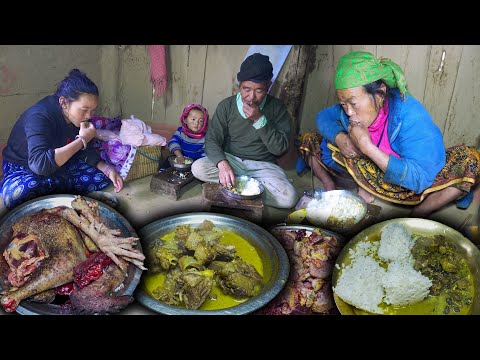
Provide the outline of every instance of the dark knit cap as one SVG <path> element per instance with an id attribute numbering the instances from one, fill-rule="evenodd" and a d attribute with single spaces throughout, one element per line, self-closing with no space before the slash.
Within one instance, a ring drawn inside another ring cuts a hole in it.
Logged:
<path id="1" fill-rule="evenodd" d="M 247 57 L 244 61 L 240 67 L 240 71 L 237 75 L 238 82 L 246 81 L 250 81 L 258 83 L 265 82 L 269 82 L 273 77 L 273 68 L 272 64 L 269 60 L 269 56 L 263 55 L 259 53 L 255 53 Z"/>

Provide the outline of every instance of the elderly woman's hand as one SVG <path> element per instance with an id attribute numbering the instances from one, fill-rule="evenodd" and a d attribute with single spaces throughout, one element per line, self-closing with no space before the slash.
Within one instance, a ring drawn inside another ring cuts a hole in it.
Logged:
<path id="1" fill-rule="evenodd" d="M 349 136 L 351 140 L 357 148 L 364 153 L 365 153 L 368 148 L 372 143 L 369 131 L 366 127 L 359 123 L 354 121 L 350 121 L 350 124 L 348 128 Z"/>
<path id="2" fill-rule="evenodd" d="M 347 134 L 342 132 L 335 137 L 335 142 L 339 149 L 342 155 L 347 158 L 353 158 L 362 155 L 361 151 L 360 151 L 350 138 L 351 137 Z"/>

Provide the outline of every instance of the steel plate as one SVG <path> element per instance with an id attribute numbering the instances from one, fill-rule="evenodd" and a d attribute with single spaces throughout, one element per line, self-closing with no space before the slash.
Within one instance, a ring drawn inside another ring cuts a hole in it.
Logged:
<path id="1" fill-rule="evenodd" d="M 188 171 L 192 168 L 191 167 L 194 160 L 192 158 L 188 157 L 184 157 L 185 159 L 192 160 L 192 163 L 188 164 L 179 164 L 174 161 L 176 157 L 177 156 L 170 156 L 168 159 L 171 166 L 176 169 L 184 171 Z"/>
<path id="2" fill-rule="evenodd" d="M 2 253 L 12 237 L 12 225 L 21 218 L 45 208 L 52 208 L 58 206 L 64 206 L 71 207 L 71 203 L 74 199 L 76 195 L 63 194 L 58 195 L 51 195 L 42 197 L 28 201 L 9 212 L 0 220 L 0 253 Z M 137 233 L 123 216 L 115 210 L 102 202 L 96 200 L 99 206 L 100 217 L 105 224 L 110 228 L 119 229 L 121 232 L 120 237 L 138 237 Z M 23 315 L 52 315 L 69 314 L 60 305 L 34 303 L 24 299 L 17 308 L 16 312 Z M 124 287 L 119 291 L 118 295 L 132 295 L 140 280 L 142 270 L 130 263 L 127 273 L 127 277 L 124 282 Z M 0 291 L 3 283 L 4 285 L 7 274 L 8 266 L 3 256 L 0 256 Z M 84 196 L 88 203 L 91 198 Z M 137 248 L 141 250 L 141 246 L 139 242 Z"/>
<path id="3" fill-rule="evenodd" d="M 222 186 L 221 188 L 222 190 L 226 195 L 236 199 L 246 200 L 251 199 L 256 199 L 262 196 L 263 193 L 265 189 L 262 183 L 261 183 L 257 180 L 259 184 L 260 192 L 259 194 L 251 195 L 243 195 L 235 193 L 226 188 Z M 235 182 L 237 184 L 240 182 L 246 182 L 253 178 L 246 175 L 244 175 L 236 177 Z"/>
<path id="4" fill-rule="evenodd" d="M 230 231 L 240 236 L 251 244 L 257 251 L 262 261 L 264 268 L 264 287 L 261 293 L 236 306 L 217 310 L 192 310 L 168 305 L 153 298 L 139 285 L 135 293 L 137 301 L 150 309 L 159 313 L 171 315 L 238 315 L 250 313 L 264 306 L 278 294 L 287 282 L 289 273 L 289 262 L 285 250 L 275 237 L 259 226 L 250 222 L 233 216 L 204 212 L 190 213 L 164 218 L 142 227 L 139 231 L 143 247 L 146 248 L 149 242 L 162 237 L 174 231 L 177 225 L 189 224 L 193 227 L 197 227 L 205 220 L 210 220 L 220 229 Z"/>
<path id="5" fill-rule="evenodd" d="M 445 236 L 446 240 L 455 246 L 458 254 L 464 258 L 467 262 L 474 279 L 474 297 L 471 312 L 473 314 L 480 314 L 480 294 L 478 290 L 480 287 L 480 251 L 471 241 L 466 238 L 459 232 L 441 223 L 431 220 L 416 218 L 399 218 L 386 221 L 373 225 L 359 233 L 349 241 L 339 254 L 333 272 L 332 283 L 335 287 L 340 274 L 339 266 L 341 268 L 342 264 L 348 265 L 350 263 L 349 250 L 354 248 L 359 242 L 364 241 L 367 237 L 371 237 L 380 233 L 384 226 L 393 223 L 397 223 L 405 226 L 408 232 L 425 236 L 440 235 Z M 370 314 L 345 302 L 334 293 L 335 302 L 341 314 L 345 315 L 364 314 Z"/>
<path id="6" fill-rule="evenodd" d="M 367 203 L 359 196 L 350 191 L 346 190 L 315 191 L 313 197 L 311 196 L 312 192 L 311 190 L 304 192 L 304 196 L 300 201 L 307 211 L 306 216 L 307 220 L 312 224 L 319 227 L 326 228 L 335 231 L 346 231 L 363 220 L 367 212 Z M 340 221 L 340 219 L 330 219 L 334 216 L 315 216 L 314 212 L 315 208 L 309 208 L 308 205 L 312 199 L 318 199 L 327 205 L 321 208 L 324 214 L 331 214 L 334 210 L 338 212 L 338 204 L 341 199 L 349 199 L 355 201 L 359 206 L 355 208 L 356 212 L 348 214 L 351 216 Z"/>

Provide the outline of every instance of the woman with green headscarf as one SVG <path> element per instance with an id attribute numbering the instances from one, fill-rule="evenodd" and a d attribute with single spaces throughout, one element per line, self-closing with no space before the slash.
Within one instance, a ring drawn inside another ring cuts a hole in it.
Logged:
<path id="1" fill-rule="evenodd" d="M 317 125 L 320 133 L 310 132 L 302 135 L 299 148 L 304 158 L 322 180 L 326 172 L 337 175 L 348 172 L 359 186 L 359 194 L 369 203 L 376 197 L 392 202 L 407 205 L 416 205 L 412 212 L 412 216 L 423 217 L 451 202 L 465 197 L 474 185 L 479 182 L 480 165 L 480 155 L 473 147 L 457 146 L 445 150 L 442 134 L 423 105 L 409 93 L 404 74 L 399 65 L 387 59 L 376 59 L 372 53 L 359 51 L 346 54 L 339 59 L 335 76 L 335 86 L 339 104 L 320 111 L 317 116 Z"/>

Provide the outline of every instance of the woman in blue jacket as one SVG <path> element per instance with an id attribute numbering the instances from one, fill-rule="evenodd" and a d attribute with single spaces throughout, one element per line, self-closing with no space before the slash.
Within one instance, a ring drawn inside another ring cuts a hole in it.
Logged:
<path id="1" fill-rule="evenodd" d="M 96 134 L 95 126 L 88 121 L 95 113 L 99 95 L 97 86 L 82 72 L 74 68 L 59 84 L 55 94 L 47 96 L 26 110 L 15 123 L 3 153 L 3 177 L 0 184 L 5 207 L 10 209 L 30 199 L 53 193 L 70 193 L 82 195 L 104 188 L 113 183 L 116 193 L 123 188 L 123 180 L 114 168 L 103 161 L 89 144 Z"/>
<path id="2" fill-rule="evenodd" d="M 339 59 L 335 79 L 336 93 L 340 103 L 317 113 L 317 124 L 321 137 L 315 133 L 307 133 L 302 136 L 300 148 L 308 163 L 314 161 L 318 172 L 325 176 L 326 171 L 334 175 L 347 170 L 359 186 L 359 194 L 369 203 L 376 197 L 399 204 L 416 205 L 410 216 L 425 217 L 432 212 L 453 201 L 464 197 L 479 180 L 480 155 L 475 148 L 462 145 L 445 150 L 442 134 L 423 105 L 408 92 L 403 72 L 399 66 L 388 59 L 377 59 L 369 52 L 350 52 Z"/>

